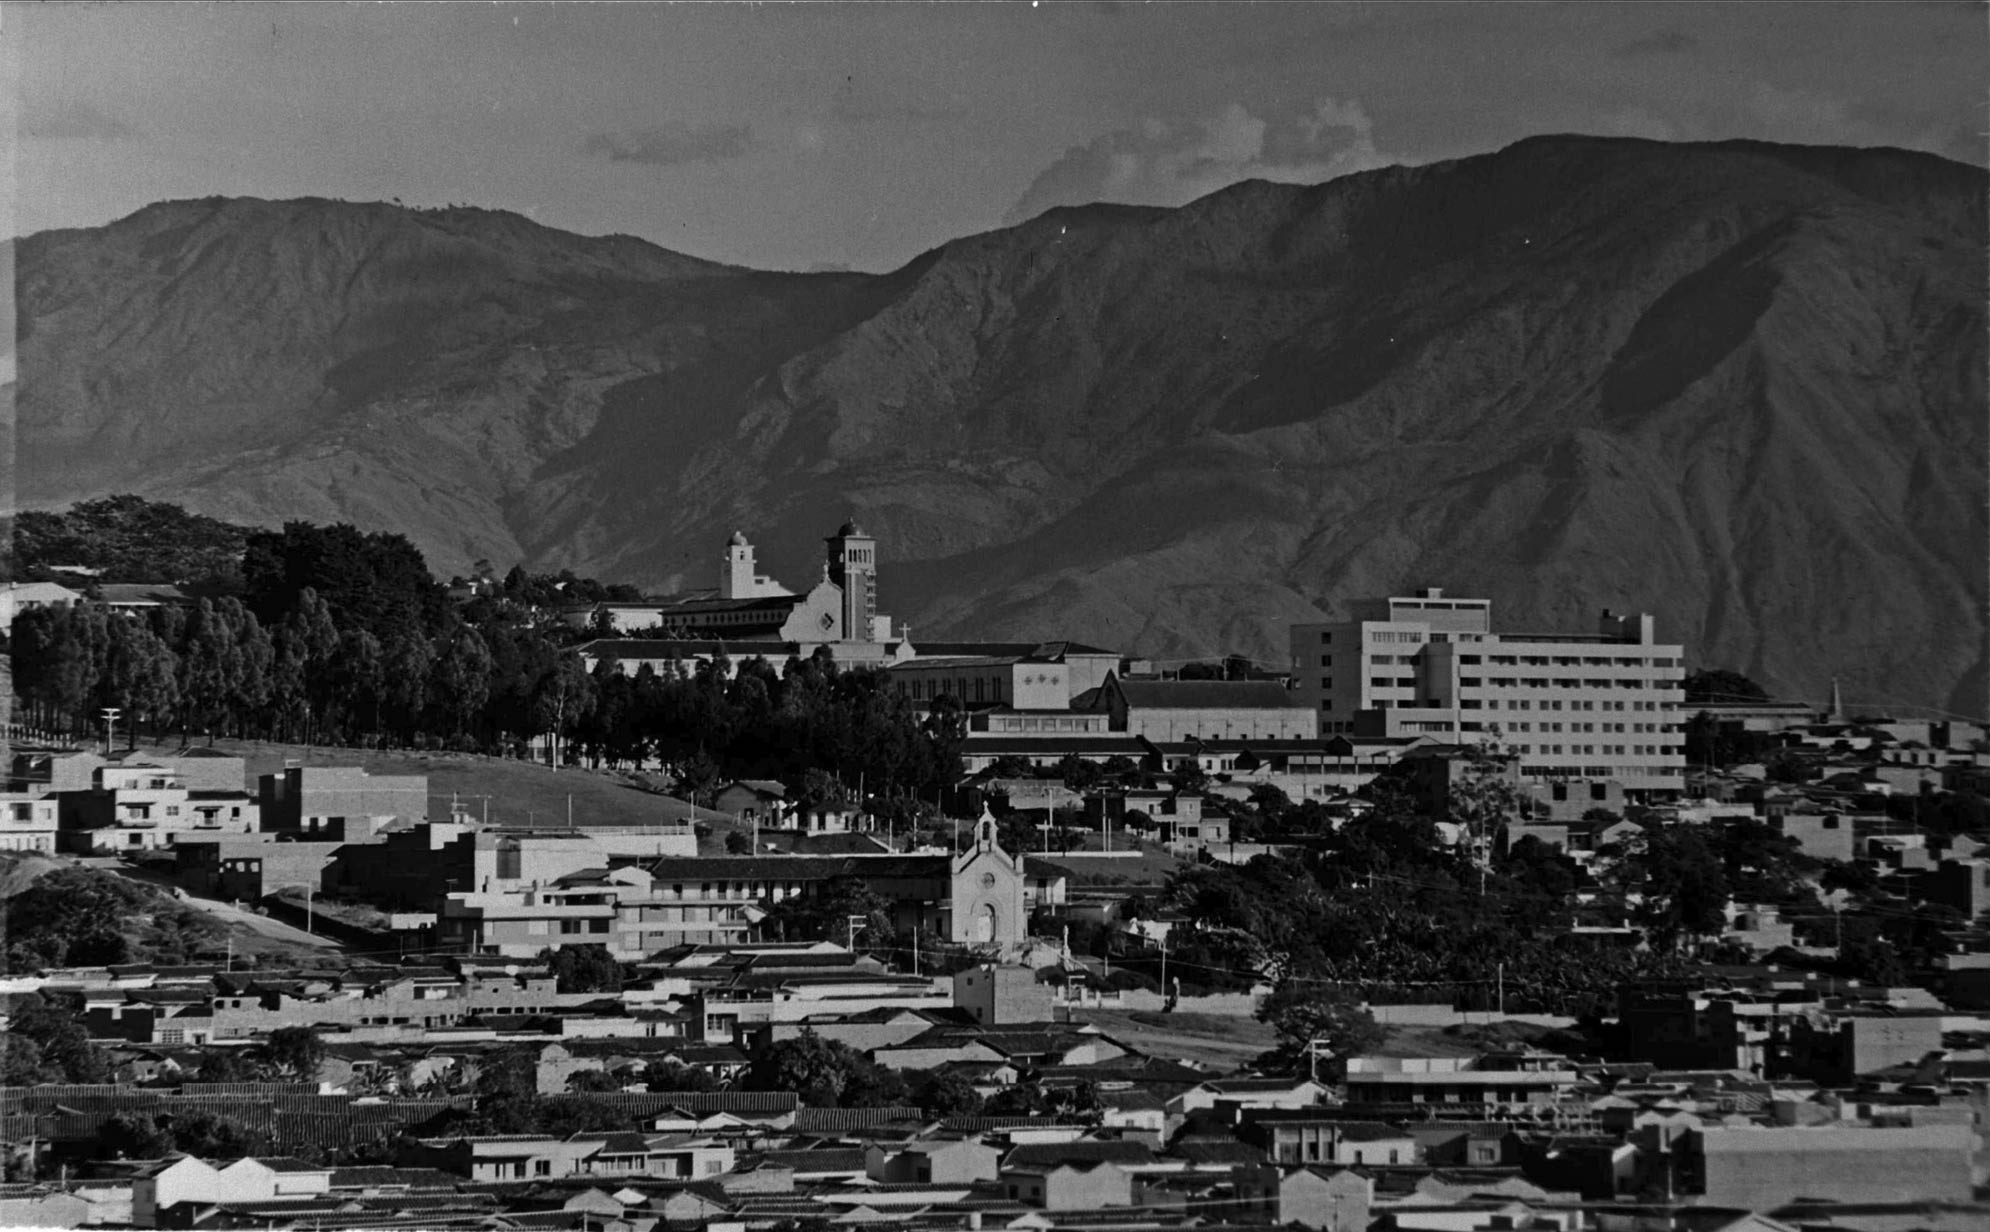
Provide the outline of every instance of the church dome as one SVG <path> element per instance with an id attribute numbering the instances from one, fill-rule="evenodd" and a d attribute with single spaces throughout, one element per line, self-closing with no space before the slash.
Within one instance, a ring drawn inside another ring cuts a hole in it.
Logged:
<path id="1" fill-rule="evenodd" d="M 735 530 L 730 537 L 728 541 L 728 546 L 749 546 L 748 540 L 741 531 Z"/>
<path id="2" fill-rule="evenodd" d="M 862 537 L 864 533 L 853 520 L 845 522 L 836 532 L 838 537 Z"/>

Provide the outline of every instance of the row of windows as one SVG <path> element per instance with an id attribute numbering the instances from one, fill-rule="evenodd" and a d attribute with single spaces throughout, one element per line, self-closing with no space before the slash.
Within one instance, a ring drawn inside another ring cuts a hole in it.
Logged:
<path id="1" fill-rule="evenodd" d="M 1535 754 L 1546 755 L 1593 756 L 1617 755 L 1644 756 L 1665 756 L 1669 751 L 1665 746 L 1645 745 L 1634 745 L 1544 744 L 1537 746 L 1529 744 L 1512 745 L 1513 751 L 1525 755 Z"/>
<path id="2" fill-rule="evenodd" d="M 1002 701 L 1004 694 L 1004 683 L 999 679 L 992 680 L 985 678 L 974 678 L 971 682 L 966 678 L 955 678 L 951 680 L 914 678 L 909 683 L 909 695 L 914 701 L 933 700 L 945 693 L 951 693 L 955 698 L 964 702 L 970 699 L 975 702 Z"/>
<path id="3" fill-rule="evenodd" d="M 1581 656 L 1495 655 L 1485 656 L 1485 660 L 1495 666 L 1584 666 L 1618 668 L 1669 667 L 1683 666 L 1681 659 L 1668 657 L 1622 656 Z M 1477 664 L 1482 660 L 1479 655 L 1459 655 L 1460 663 Z"/>
<path id="4" fill-rule="evenodd" d="M 1565 678 L 1460 677 L 1460 686 L 1466 688 L 1490 687 L 1494 688 L 1561 689 L 1647 689 L 1662 690 L 1678 687 L 1678 682 L 1632 678 L 1618 680 Z"/>
<path id="5" fill-rule="evenodd" d="M 1524 776 L 1552 781 L 1562 779 L 1618 779 L 1627 781 L 1671 778 L 1677 779 L 1681 770 L 1676 766 L 1641 764 L 1621 764 L 1617 765 L 1565 766 L 1521 766 L 1520 773 Z"/>

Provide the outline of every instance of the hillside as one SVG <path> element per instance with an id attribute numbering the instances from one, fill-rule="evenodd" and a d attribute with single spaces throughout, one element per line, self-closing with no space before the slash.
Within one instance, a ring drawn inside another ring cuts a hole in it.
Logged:
<path id="1" fill-rule="evenodd" d="M 1170 658 L 1233 649 L 1282 662 L 1285 626 L 1357 597 L 1425 583 L 1492 597 L 1502 627 L 1587 629 L 1601 607 L 1652 609 L 1698 663 L 1738 668 L 1781 693 L 1818 697 L 1837 674 L 1850 700 L 1985 710 L 1985 174 L 1901 151 L 1541 137 L 1476 159 L 1352 176 L 1314 187 L 1244 183 L 1176 210 L 1083 207 L 948 244 L 889 276 L 768 274 L 708 265 L 623 237 L 564 236 L 509 215 L 313 201 L 164 202 L 102 229 L 35 235 L 19 243 L 21 499 L 30 507 L 129 490 L 237 521 L 340 520 L 409 534 L 444 574 L 482 557 L 669 588 L 708 582 L 726 532 L 746 528 L 774 576 L 805 582 L 818 571 L 819 537 L 853 511 L 881 539 L 883 607 L 922 635 L 1066 636 Z"/>

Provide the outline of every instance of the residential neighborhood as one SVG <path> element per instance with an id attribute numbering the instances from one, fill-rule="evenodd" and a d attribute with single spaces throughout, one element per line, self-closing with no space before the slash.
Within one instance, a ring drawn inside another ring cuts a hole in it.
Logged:
<path id="1" fill-rule="evenodd" d="M 1689 673 L 1690 648 L 1657 642 L 1651 617 L 1604 614 L 1597 633 L 1507 634 L 1484 602 L 1432 589 L 1351 604 L 1347 623 L 1293 626 L 1291 664 L 1162 665 L 1076 642 L 921 644 L 870 611 L 875 544 L 847 525 L 831 539 L 820 637 L 735 644 L 694 621 L 793 595 L 757 574 L 743 534 L 726 544 L 718 599 L 625 600 L 547 615 L 596 692 L 683 680 L 722 699 L 760 685 L 761 652 L 874 686 L 912 731 L 943 733 L 952 775 L 909 792 L 805 760 L 773 773 L 717 778 L 667 736 L 621 744 L 597 727 L 515 746 L 505 772 L 661 781 L 639 814 L 530 820 L 377 764 L 272 761 L 250 744 L 16 740 L 7 783 L 6 850 L 60 867 L 41 882 L 180 919 L 174 962 L 120 940 L 92 962 L 91 920 L 14 920 L 0 1221 L 12 1226 L 766 1228 L 882 1223 L 911 1228 L 1286 1226 L 1328 1229 L 1958 1228 L 1990 1218 L 1990 828 L 1985 827 L 1986 729 L 1754 698 L 1734 673 Z M 1527 941 L 1481 959 L 1458 938 L 1400 953 L 1388 903 L 1479 916 L 1473 930 Z M 264 929 L 264 950 L 211 952 L 238 915 Z"/>

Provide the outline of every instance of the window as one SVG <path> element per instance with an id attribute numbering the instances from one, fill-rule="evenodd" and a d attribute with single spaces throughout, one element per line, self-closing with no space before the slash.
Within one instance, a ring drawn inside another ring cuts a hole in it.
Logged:
<path id="1" fill-rule="evenodd" d="M 551 1161 L 542 1159 L 533 1161 L 533 1171 L 535 1176 L 551 1176 Z"/>

